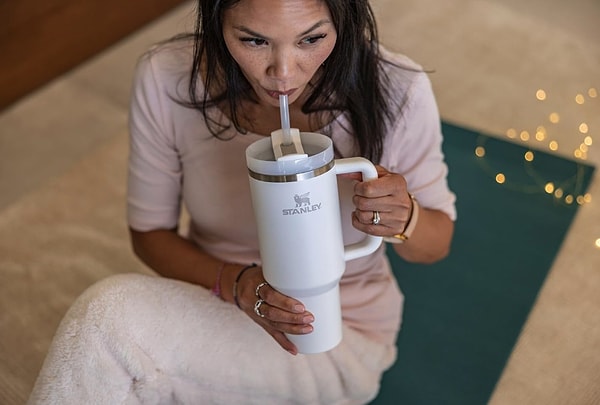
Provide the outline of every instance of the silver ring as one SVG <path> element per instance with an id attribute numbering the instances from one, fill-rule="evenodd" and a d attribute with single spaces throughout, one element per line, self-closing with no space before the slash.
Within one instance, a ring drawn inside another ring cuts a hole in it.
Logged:
<path id="1" fill-rule="evenodd" d="M 255 288 L 255 296 L 260 299 L 261 299 L 259 292 L 262 287 L 269 285 L 266 281 L 261 283 Z"/>
<path id="2" fill-rule="evenodd" d="M 260 312 L 260 307 L 265 301 L 262 299 L 258 299 L 255 304 L 254 307 L 254 311 L 259 317 L 263 318 L 266 316 Z"/>
<path id="3" fill-rule="evenodd" d="M 373 216 L 372 223 L 373 225 L 377 225 L 379 224 L 381 220 L 379 211 L 373 211 Z"/>

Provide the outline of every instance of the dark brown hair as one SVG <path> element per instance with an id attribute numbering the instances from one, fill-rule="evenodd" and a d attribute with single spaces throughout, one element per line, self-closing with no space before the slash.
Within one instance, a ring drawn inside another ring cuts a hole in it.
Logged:
<path id="1" fill-rule="evenodd" d="M 368 0 L 323 0 L 328 7 L 337 33 L 336 45 L 323 67 L 323 73 L 314 85 L 314 90 L 301 108 L 305 114 L 322 111 L 347 113 L 361 155 L 375 162 L 381 159 L 385 132 L 395 109 L 389 102 L 387 77 L 381 67 L 382 59 L 380 55 L 376 22 Z M 227 129 L 209 114 L 210 108 L 220 103 L 227 103 L 232 123 L 238 131 L 244 133 L 238 121 L 240 100 L 251 99 L 251 87 L 227 49 L 222 33 L 223 12 L 240 0 L 199 0 L 194 38 L 194 56 L 189 89 L 191 105 L 201 111 L 212 133 L 217 137 Z M 227 84 L 221 94 L 209 96 L 208 92 L 214 85 L 214 78 L 221 78 Z M 197 94 L 198 80 L 203 80 L 204 91 L 202 95 Z M 206 68 L 204 78 L 199 74 L 203 61 Z"/>

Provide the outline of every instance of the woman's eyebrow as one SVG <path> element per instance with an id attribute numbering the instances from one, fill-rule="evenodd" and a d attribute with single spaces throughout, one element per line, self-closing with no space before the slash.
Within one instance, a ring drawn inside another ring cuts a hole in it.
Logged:
<path id="1" fill-rule="evenodd" d="M 307 30 L 300 34 L 299 37 L 305 36 L 314 30 L 318 28 L 332 22 L 328 19 L 324 19 L 322 20 L 321 20 L 316 23 Z"/>
<path id="2" fill-rule="evenodd" d="M 234 26 L 235 29 L 246 33 L 254 37 L 268 39 L 270 39 L 265 36 L 250 29 L 244 26 Z"/>
<path id="3" fill-rule="evenodd" d="M 254 31 L 248 27 L 242 26 L 234 26 L 235 29 L 243 32 L 254 37 L 262 38 L 266 40 L 271 40 L 266 36 Z M 302 37 L 308 34 L 318 28 L 332 22 L 328 19 L 324 19 L 319 21 L 305 31 L 298 35 L 298 37 Z"/>

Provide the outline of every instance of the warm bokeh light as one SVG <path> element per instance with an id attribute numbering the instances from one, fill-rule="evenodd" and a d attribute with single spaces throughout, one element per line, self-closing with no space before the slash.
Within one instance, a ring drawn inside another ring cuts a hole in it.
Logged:
<path id="1" fill-rule="evenodd" d="M 577 174 L 567 182 L 560 180 L 559 184 L 564 185 L 565 189 L 559 187 L 552 181 L 548 181 L 544 184 L 535 186 L 539 193 L 541 187 L 546 194 L 553 197 L 560 203 L 570 205 L 574 204 L 581 205 L 591 203 L 592 199 L 591 193 L 581 194 L 581 174 L 579 169 Z M 564 131 L 565 129 L 558 126 L 552 127 L 545 123 L 538 125 L 536 129 L 524 130 L 512 127 L 506 130 L 506 136 L 511 139 L 522 141 L 524 146 L 534 139 L 538 142 L 544 142 L 550 151 L 556 152 L 560 151 L 562 155 L 566 152 L 564 144 L 561 150 L 558 141 L 551 139 L 556 137 L 552 131 Z M 573 152 L 575 158 L 583 161 L 587 160 L 593 141 L 593 129 L 585 122 L 579 121 L 578 132 L 572 135 L 581 134 L 584 138 L 579 145 Z M 523 192 L 531 192 L 532 187 L 528 185 L 522 185 L 522 187 L 513 180 L 509 180 L 502 171 L 503 167 L 498 167 L 494 179 L 499 184 L 503 184 L 512 190 L 523 188 Z M 586 91 L 574 94 L 574 102 L 579 105 L 594 103 L 598 93 L 596 88 L 591 87 Z M 558 124 L 562 122 L 571 122 L 567 120 L 563 120 L 561 114 L 565 112 L 551 110 L 546 112 L 548 121 L 552 124 Z M 484 162 L 487 157 L 487 150 L 482 144 L 475 148 L 474 154 Z M 525 162 L 533 162 L 543 154 L 537 156 L 533 150 L 528 150 L 522 155 Z M 545 90 L 540 88 L 536 91 L 535 96 L 537 100 L 544 101 L 548 99 L 548 95 Z M 534 173 L 536 164 L 526 165 L 526 170 L 531 177 L 537 176 L 536 181 L 540 180 L 539 176 Z M 596 242 L 600 249 L 600 237 Z M 573 129 L 566 130 L 573 133 Z"/>
<path id="2" fill-rule="evenodd" d="M 545 100 L 547 96 L 545 91 L 542 89 L 538 89 L 536 92 L 536 97 L 539 101 L 543 101 Z"/>
<path id="3" fill-rule="evenodd" d="M 531 151 L 527 151 L 524 155 L 524 159 L 529 162 L 532 162 L 534 159 L 534 153 Z"/>
<path id="4" fill-rule="evenodd" d="M 484 157 L 485 155 L 485 148 L 481 146 L 478 146 L 475 150 L 475 155 L 480 158 Z"/>
<path id="5" fill-rule="evenodd" d="M 517 131 L 513 128 L 511 128 L 507 130 L 506 135 L 509 138 L 514 139 L 517 135 Z"/>
<path id="6" fill-rule="evenodd" d="M 540 142 L 545 140 L 546 136 L 545 132 L 537 130 L 535 137 L 537 141 L 541 141 Z"/>

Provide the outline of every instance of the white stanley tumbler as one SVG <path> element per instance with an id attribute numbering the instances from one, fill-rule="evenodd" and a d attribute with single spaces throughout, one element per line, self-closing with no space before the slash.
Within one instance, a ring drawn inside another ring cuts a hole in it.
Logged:
<path id="1" fill-rule="evenodd" d="M 318 353 L 332 349 L 342 340 L 342 328 L 339 282 L 345 270 L 345 262 L 372 253 L 380 246 L 382 238 L 368 235 L 359 243 L 344 246 L 336 174 L 362 172 L 364 181 L 377 178 L 377 170 L 371 162 L 363 158 L 335 159 L 331 140 L 320 133 L 300 133 L 293 129 L 301 144 L 304 154 L 291 154 L 276 159 L 271 138 L 265 138 L 251 144 L 246 151 L 253 207 L 257 223 L 261 258 L 265 280 L 274 288 L 284 294 L 297 299 L 314 315 L 313 332 L 303 335 L 287 335 L 301 353 Z"/>

